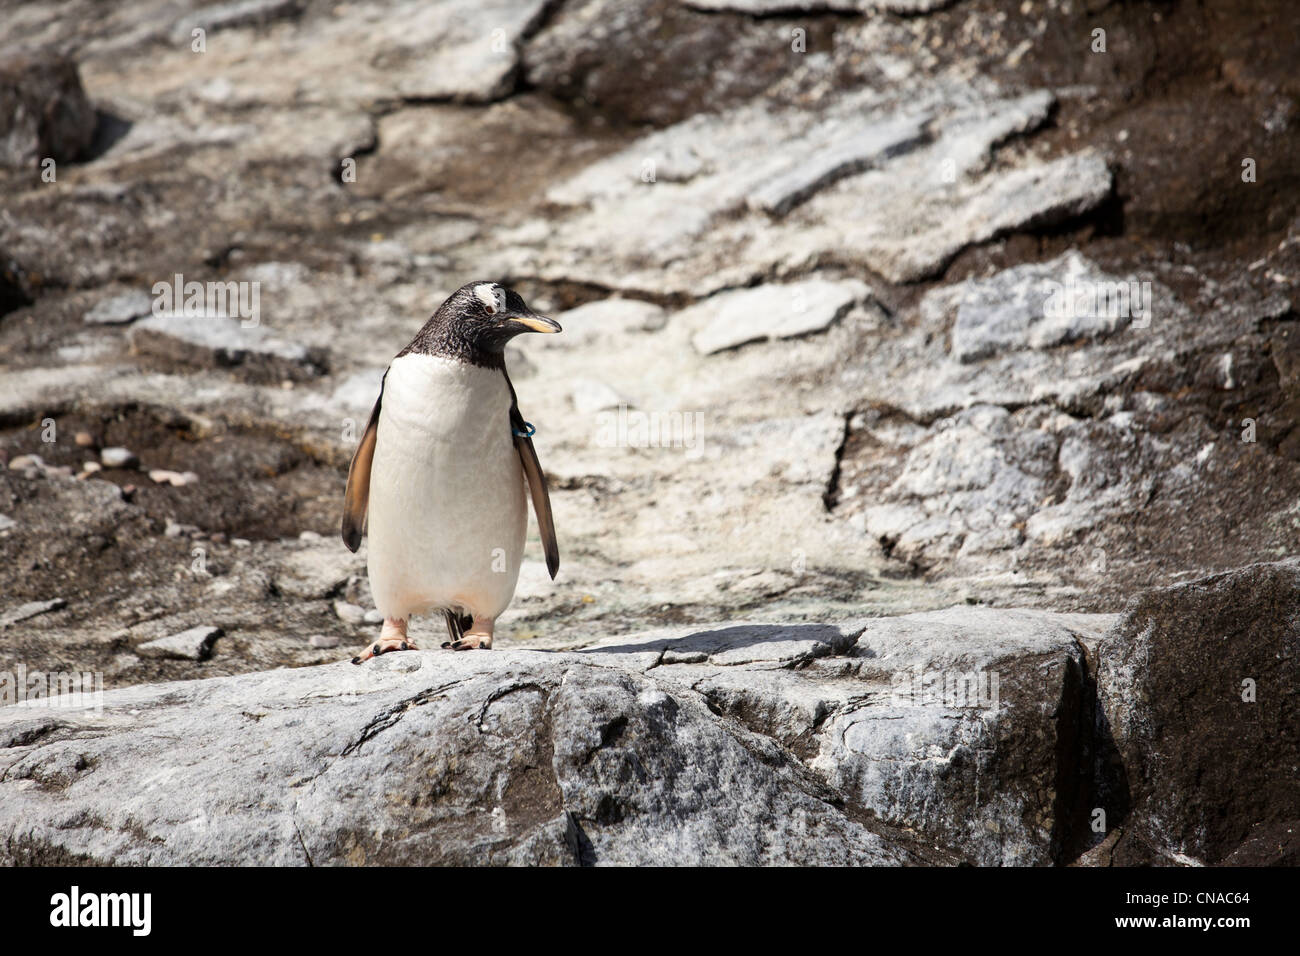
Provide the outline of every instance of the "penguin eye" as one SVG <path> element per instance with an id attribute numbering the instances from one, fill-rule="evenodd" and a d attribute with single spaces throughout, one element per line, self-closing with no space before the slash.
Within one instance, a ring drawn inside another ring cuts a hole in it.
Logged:
<path id="1" fill-rule="evenodd" d="M 495 314 L 503 309 L 505 305 L 505 295 L 503 290 L 495 284 L 483 284 L 475 288 L 475 294 L 482 304 L 488 314 Z"/>

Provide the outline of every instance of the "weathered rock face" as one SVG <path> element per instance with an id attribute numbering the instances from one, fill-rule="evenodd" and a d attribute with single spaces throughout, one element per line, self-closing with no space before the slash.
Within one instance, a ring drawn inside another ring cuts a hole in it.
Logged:
<path id="1" fill-rule="evenodd" d="M 567 651 L 415 652 L 390 654 L 361 667 L 342 664 L 110 691 L 76 709 L 34 699 L 0 710 L 0 862 L 387 864 L 707 864 L 988 865 L 1283 862 L 1295 854 L 1291 829 L 1298 811 L 1295 671 L 1300 564 L 1267 565 L 1139 595 L 1122 617 L 963 607 L 841 625 L 730 624 L 703 631 L 679 629 L 606 639 Z M 1242 700 L 1241 674 L 1253 674 L 1255 699 Z"/>
<path id="2" fill-rule="evenodd" d="M 1068 817 L 1089 796 L 1072 781 L 1087 742 L 1062 715 L 1081 714 L 1082 637 L 1094 639 L 1105 618 L 954 608 L 941 613 L 847 625 L 733 625 L 696 633 L 658 633 L 607 640 L 570 652 L 414 653 L 388 655 L 363 668 L 344 664 L 114 691 L 103 695 L 102 714 L 27 703 L 0 711 L 0 856 L 5 862 L 304 863 L 928 864 L 1053 862 L 1077 836 Z"/>
<path id="3" fill-rule="evenodd" d="M 1300 564 L 1257 565 L 1188 584 L 1145 592 L 1135 597 L 1097 651 L 1097 685 L 1102 709 L 1122 761 L 1133 809 L 1119 861 L 1222 863 L 1238 852 L 1250 862 L 1286 863 L 1296 852 L 1281 836 L 1300 814 Z"/>
<path id="4" fill-rule="evenodd" d="M 77 160 L 86 150 L 95 136 L 97 118 L 82 86 L 75 63 L 63 58 L 8 57 L 0 61 L 0 165 L 33 172 L 46 158 L 61 162 Z"/>

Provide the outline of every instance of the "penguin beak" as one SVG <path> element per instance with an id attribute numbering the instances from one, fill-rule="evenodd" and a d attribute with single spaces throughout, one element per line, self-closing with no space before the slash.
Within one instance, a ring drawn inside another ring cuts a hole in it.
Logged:
<path id="1" fill-rule="evenodd" d="M 520 333 L 528 331 L 546 333 L 558 333 L 562 331 L 560 324 L 551 318 L 533 313 L 515 313 L 504 318 L 502 324 L 507 329 L 513 333 Z"/>

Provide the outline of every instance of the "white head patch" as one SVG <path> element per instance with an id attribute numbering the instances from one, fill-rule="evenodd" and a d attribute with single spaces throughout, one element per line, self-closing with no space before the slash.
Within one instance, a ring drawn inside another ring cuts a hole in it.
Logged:
<path id="1" fill-rule="evenodd" d="M 506 310 L 506 296 L 504 291 L 499 285 L 492 283 L 485 283 L 475 286 L 473 291 L 476 296 L 483 304 L 491 315 Z"/>

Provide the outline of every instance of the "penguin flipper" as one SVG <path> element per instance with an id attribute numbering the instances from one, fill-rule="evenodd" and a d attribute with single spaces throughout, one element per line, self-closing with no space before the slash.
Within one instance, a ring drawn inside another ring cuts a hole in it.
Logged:
<path id="1" fill-rule="evenodd" d="M 341 531 L 343 541 L 350 551 L 356 552 L 360 546 L 367 516 L 372 461 L 376 443 L 378 422 L 383 398 L 383 380 L 381 380 L 380 393 L 373 408 L 368 424 L 350 464 L 345 494 Z"/>
<path id="2" fill-rule="evenodd" d="M 528 430 L 516 403 L 511 405 L 510 416 L 514 443 L 519 454 L 535 512 L 550 577 L 554 580 L 559 568 L 559 551 L 546 480 L 531 438 L 525 434 Z"/>

